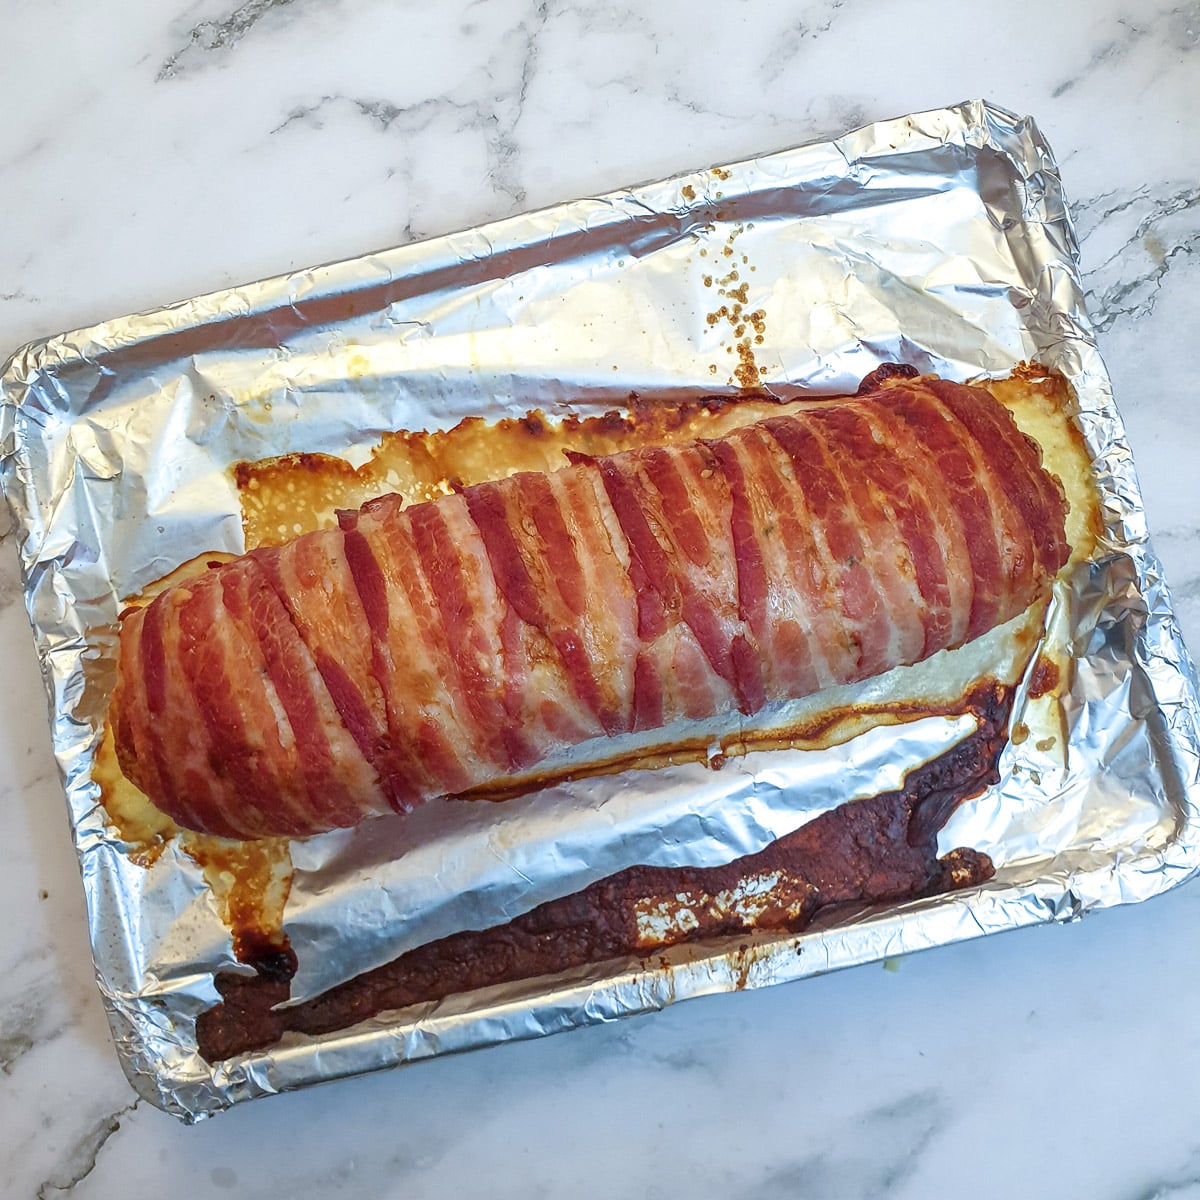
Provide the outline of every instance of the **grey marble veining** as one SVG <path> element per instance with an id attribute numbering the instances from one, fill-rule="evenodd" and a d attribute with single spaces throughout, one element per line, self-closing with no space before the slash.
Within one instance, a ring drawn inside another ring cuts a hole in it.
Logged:
<path id="1" fill-rule="evenodd" d="M 418 8 L 375 0 L 213 0 L 167 5 L 131 0 L 120 6 L 27 6 L 8 15 L 0 96 L 9 118 L 0 129 L 0 347 L 216 287 L 839 131 L 868 120 L 981 95 L 1036 116 L 1058 152 L 1081 236 L 1090 304 L 1140 468 L 1152 530 L 1192 643 L 1200 643 L 1200 534 L 1194 377 L 1200 310 L 1200 3 L 958 4 L 943 0 L 683 3 L 449 3 Z M 1200 1135 L 1193 1116 L 1200 1043 L 1193 1014 L 1200 975 L 1197 887 L 1067 928 L 1028 931 L 769 991 L 697 1001 L 646 1019 L 440 1061 L 252 1105 L 189 1131 L 133 1098 L 112 1052 L 88 957 L 85 916 L 10 539 L 0 539 L 0 804 L 0 1130 L 0 1196 L 330 1196 L 931 1197 L 954 1181 L 975 1197 L 1087 1196 L 1096 1200 L 1183 1200 L 1200 1194 Z"/>
<path id="2" fill-rule="evenodd" d="M 280 19 L 287 20 L 284 10 L 297 4 L 297 0 L 248 0 L 237 7 L 193 24 L 179 40 L 181 45 L 165 58 L 155 78 L 158 82 L 171 79 L 196 69 L 206 69 L 219 63 L 223 53 L 230 51 L 261 22 L 268 18 L 268 24 Z M 177 26 L 192 17 L 189 12 Z"/>
<path id="3" fill-rule="evenodd" d="M 1108 193 L 1074 206 L 1077 228 L 1094 264 L 1087 274 L 1089 311 L 1099 333 L 1106 333 L 1119 321 L 1136 322 L 1152 315 L 1158 296 L 1171 273 L 1188 269 L 1192 256 L 1200 247 L 1200 186 L 1161 187 L 1152 191 L 1144 185 L 1130 194 Z"/>

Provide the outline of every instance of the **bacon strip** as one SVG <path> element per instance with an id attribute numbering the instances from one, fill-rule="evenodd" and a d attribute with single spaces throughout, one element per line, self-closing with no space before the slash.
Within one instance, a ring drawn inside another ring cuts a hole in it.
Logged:
<path id="1" fill-rule="evenodd" d="M 864 395 L 805 406 L 714 439 L 592 457 L 569 454 L 570 465 L 550 475 L 519 474 L 406 509 L 398 497 L 382 497 L 340 517 L 340 526 L 218 567 L 125 615 L 113 724 L 122 770 L 178 822 L 201 830 L 239 837 L 314 833 L 447 794 L 503 783 L 578 745 L 603 762 L 611 737 L 761 708 L 917 661 L 977 636 L 1041 599 L 1068 556 L 1062 488 L 1040 466 L 1040 453 L 987 391 L 931 379 L 893 380 Z"/>

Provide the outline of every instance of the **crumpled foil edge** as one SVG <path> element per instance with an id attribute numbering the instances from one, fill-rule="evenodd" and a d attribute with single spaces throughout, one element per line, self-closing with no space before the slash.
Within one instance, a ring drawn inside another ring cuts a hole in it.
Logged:
<path id="1" fill-rule="evenodd" d="M 318 1038 L 287 1039 L 267 1052 L 241 1056 L 212 1068 L 178 1049 L 197 1013 L 218 998 L 209 981 L 175 980 L 175 990 L 118 988 L 98 965 L 98 978 L 123 1066 L 138 1094 L 189 1122 L 250 1098 L 474 1046 L 534 1036 L 659 1008 L 689 996 L 768 985 L 1029 924 L 1072 920 L 1091 910 L 1144 900 L 1185 882 L 1199 867 L 1200 740 L 1196 680 L 1146 528 L 1133 461 L 1084 305 L 1077 265 L 1078 247 L 1053 155 L 1033 122 L 978 100 L 951 108 L 874 124 L 825 145 L 843 160 L 843 178 L 861 182 L 868 158 L 896 160 L 918 147 L 946 143 L 993 150 L 1017 168 L 1025 196 L 1019 220 L 1000 210 L 994 215 L 1018 262 L 1031 256 L 1041 265 L 1038 285 L 1022 300 L 1038 359 L 1067 376 L 1081 402 L 1081 425 L 1097 456 L 1097 481 L 1107 505 L 1106 565 L 1128 574 L 1128 585 L 1104 609 L 1104 634 L 1134 665 L 1140 718 L 1148 723 L 1176 825 L 1166 843 L 1115 854 L 1103 847 L 1037 864 L 1037 878 L 1017 883 L 1011 865 L 974 890 L 870 909 L 798 935 L 754 938 L 746 951 L 700 943 L 674 947 L 648 961 L 567 971 L 552 987 L 537 981 L 441 1002 L 399 1020 L 386 1014 L 348 1030 Z M 600 220 L 623 220 L 670 180 L 511 219 L 442 239 L 234 289 L 25 346 L 5 368 L 0 409 L 0 481 L 13 510 L 27 602 L 49 700 L 56 757 L 63 776 L 89 904 L 90 934 L 99 965 L 122 955 L 120 941 L 140 931 L 114 928 L 109 920 L 133 871 L 109 842 L 89 772 L 96 731 L 77 714 L 87 642 L 72 614 L 75 598 L 48 543 L 54 505 L 72 486 L 61 477 L 63 447 L 38 441 L 73 400 L 54 376 L 61 363 L 97 364 L 106 353 L 150 337 L 171 337 L 248 312 L 269 313 L 283 299 L 295 306 L 339 289 L 339 280 L 392 279 L 424 255 L 452 261 L 518 244 L 533 230 L 550 228 L 583 205 Z M 96 365 L 92 390 L 104 386 L 103 369 Z M 734 175 L 754 163 L 725 167 Z"/>

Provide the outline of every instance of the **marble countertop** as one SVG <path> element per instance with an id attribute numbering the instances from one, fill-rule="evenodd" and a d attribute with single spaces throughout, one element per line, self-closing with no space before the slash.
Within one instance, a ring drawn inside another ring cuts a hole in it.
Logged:
<path id="1" fill-rule="evenodd" d="M 731 0 L 389 4 L 381 0 L 129 0 L 87 7 L 51 0 L 8 13 L 0 106 L 0 352 L 35 337 L 259 277 L 842 131 L 864 122 L 980 96 L 1036 117 L 1057 151 L 1081 237 L 1090 304 L 1139 466 L 1151 525 L 1188 639 L 1200 645 L 1200 556 L 1193 342 L 1200 328 L 1200 4 L 1074 0 L 971 5 L 940 0 Z M 4 1197 L 126 1197 L 181 1190 L 190 1197 L 772 1197 L 1085 1196 L 1095 1200 L 1163 1200 L 1200 1195 L 1200 1128 L 1194 1120 L 1200 1041 L 1189 1014 L 1200 993 L 1200 885 L 1070 925 L 1012 933 L 788 986 L 693 1001 L 652 1016 L 474 1053 L 251 1104 L 189 1129 L 135 1098 L 119 1069 L 91 971 L 84 909 L 10 537 L 0 543 L 0 801 L 7 834 L 0 846 L 0 1191 Z"/>

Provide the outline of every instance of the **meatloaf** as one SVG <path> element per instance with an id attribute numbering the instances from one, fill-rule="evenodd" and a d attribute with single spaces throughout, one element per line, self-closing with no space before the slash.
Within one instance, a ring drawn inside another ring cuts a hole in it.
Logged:
<path id="1" fill-rule="evenodd" d="M 1040 451 L 987 390 L 929 378 L 895 379 L 856 397 L 818 401 L 716 437 L 571 460 L 555 473 L 518 473 L 409 507 L 388 495 L 339 516 L 339 525 L 223 563 L 124 614 L 112 718 L 121 770 L 181 826 L 229 837 L 302 836 L 409 809 L 430 798 L 531 778 L 555 764 L 605 760 L 623 743 L 661 749 L 693 724 L 728 713 L 758 714 L 769 706 L 867 678 L 963 644 L 1042 600 L 1068 555 L 1063 488 L 1041 465 Z"/>

